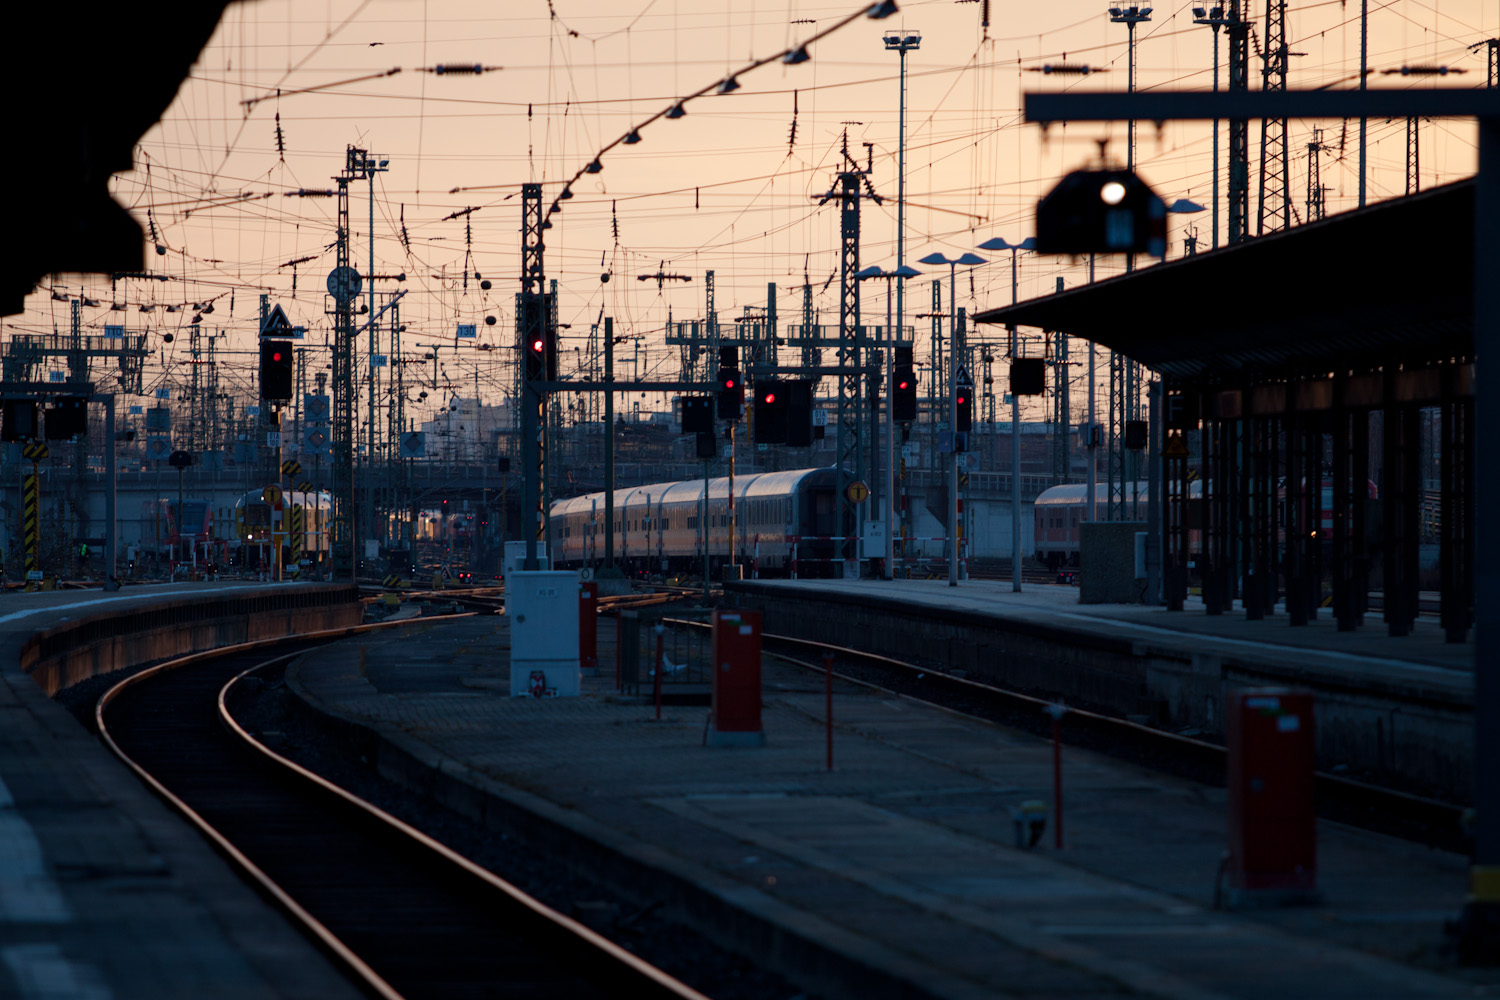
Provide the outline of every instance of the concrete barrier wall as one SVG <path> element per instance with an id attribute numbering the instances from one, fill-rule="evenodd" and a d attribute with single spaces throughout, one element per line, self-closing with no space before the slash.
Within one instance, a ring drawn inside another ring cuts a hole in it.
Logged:
<path id="1" fill-rule="evenodd" d="M 1211 654 L 1193 649 L 1193 636 L 1184 633 L 1181 640 L 1135 640 L 1106 631 L 1073 630 L 1037 622 L 927 606 L 915 611 L 897 599 L 828 592 L 793 592 L 753 581 L 726 585 L 730 601 L 762 612 L 765 632 L 847 646 L 1115 716 L 1130 717 L 1170 731 L 1194 731 L 1203 738 L 1222 741 L 1224 692 L 1239 687 L 1290 686 L 1313 691 L 1318 705 L 1318 767 L 1453 802 L 1471 802 L 1473 775 L 1473 697 L 1462 677 L 1436 677 L 1430 682 L 1386 676 L 1374 671 L 1321 669 L 1289 657 Z"/>
<path id="2" fill-rule="evenodd" d="M 359 624 L 363 616 L 357 588 L 349 585 L 301 585 L 293 587 L 245 589 L 243 593 L 217 593 L 200 597 L 185 593 L 163 598 L 162 602 L 123 611 L 118 608 L 72 619 L 22 639 L 16 654 L 19 664 L 48 696 L 88 678 L 139 664 L 246 641 L 282 637 Z"/>

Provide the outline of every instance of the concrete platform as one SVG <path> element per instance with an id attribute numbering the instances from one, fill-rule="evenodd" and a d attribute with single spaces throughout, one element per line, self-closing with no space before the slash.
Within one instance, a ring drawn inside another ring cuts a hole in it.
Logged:
<path id="1" fill-rule="evenodd" d="M 154 1000 L 158 998 L 350 998 L 361 995 L 275 910 L 242 882 L 200 837 L 155 798 L 22 667 L 65 661 L 75 654 L 102 665 L 144 631 L 163 649 L 173 620 L 184 622 L 178 641 L 189 640 L 237 609 L 283 605 L 287 589 L 260 584 L 198 583 L 127 588 L 118 592 L 64 591 L 0 596 L 0 875 L 0 996 L 33 1000 Z"/>
<path id="2" fill-rule="evenodd" d="M 1081 605 L 1076 587 L 1041 585 L 1014 592 L 1009 582 L 966 581 L 949 588 L 944 581 L 758 581 L 727 584 L 729 599 L 762 612 L 770 632 L 848 645 L 1113 714 L 1136 717 L 1160 728 L 1221 736 L 1223 693 L 1231 687 L 1288 685 L 1313 691 L 1319 703 L 1319 764 L 1450 801 L 1467 802 L 1473 786 L 1473 644 L 1447 644 L 1436 622 L 1419 621 L 1412 636 L 1390 639 L 1374 614 L 1362 630 L 1340 633 L 1327 613 L 1305 627 L 1292 627 L 1283 613 L 1254 623 L 1239 613 L 1209 616 L 1198 605 L 1177 613 L 1141 605 Z"/>
<path id="3" fill-rule="evenodd" d="M 1457 914 L 1466 884 L 1466 859 L 1326 823 L 1320 826 L 1320 884 L 1327 902 L 1315 908 L 1235 914 L 1212 910 L 1214 876 L 1226 841 L 1223 793 L 1084 752 L 1065 750 L 1066 845 L 1015 848 L 1008 809 L 1028 799 L 1051 799 L 1051 746 L 1032 737 L 847 684 L 835 688 L 836 768 L 824 770 L 823 681 L 769 657 L 764 665 L 765 748 L 705 749 L 703 708 L 668 707 L 659 723 L 650 704 L 613 695 L 611 676 L 585 678 L 582 698 L 541 700 L 508 696 L 508 635 L 503 618 L 480 618 L 351 641 L 294 665 L 287 676 L 303 700 L 335 722 L 382 772 L 616 885 L 644 905 L 663 904 L 713 938 L 757 956 L 811 991 L 831 997 L 1104 997 L 1129 993 L 1196 1000 L 1279 997 L 1358 998 L 1479 996 L 1500 992 L 1500 972 L 1454 969 L 1440 954 L 1442 921 Z M 611 662 L 614 650 L 601 641 L 601 662 Z"/>

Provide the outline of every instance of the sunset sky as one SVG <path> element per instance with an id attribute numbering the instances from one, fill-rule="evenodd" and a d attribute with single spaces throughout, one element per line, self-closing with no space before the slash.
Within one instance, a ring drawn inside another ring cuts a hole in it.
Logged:
<path id="1" fill-rule="evenodd" d="M 408 343 L 452 343 L 457 323 L 479 323 L 481 341 L 509 349 L 519 267 L 520 183 L 542 181 L 548 199 L 607 143 L 675 101 L 854 12 L 856 5 L 682 0 L 532 0 L 495 4 L 438 0 L 329 0 L 321 5 L 261 0 L 233 4 L 163 121 L 140 141 L 133 170 L 116 176 L 112 192 L 147 229 L 147 265 L 171 277 L 166 283 L 59 274 L 5 322 L 8 333 L 67 331 L 70 299 L 86 295 L 89 333 L 109 322 L 151 334 L 147 387 L 186 385 L 180 336 L 196 305 L 216 304 L 204 321 L 247 354 L 225 356 L 227 387 L 250 394 L 257 294 L 267 291 L 318 346 L 327 341 L 323 286 L 334 261 L 334 200 L 286 193 L 330 188 L 350 143 L 391 161 L 374 186 L 375 273 L 407 275 L 404 309 Z M 678 353 L 661 345 L 664 320 L 702 317 L 704 272 L 715 270 L 720 320 L 765 303 L 767 282 L 776 282 L 782 323 L 799 321 L 802 283 L 811 282 L 824 321 L 837 323 L 837 206 L 816 203 L 831 186 L 843 133 L 885 203 L 863 205 L 862 263 L 895 266 L 898 58 L 880 42 L 886 32 L 921 33 L 921 49 L 908 54 L 907 262 L 937 250 L 954 256 L 993 236 L 1032 236 L 1035 201 L 1065 172 L 1097 158 L 1097 139 L 1110 138 L 1109 157 L 1124 161 L 1124 125 L 1040 130 L 1019 120 L 1025 90 L 1126 88 L 1126 34 L 1099 0 L 1032 2 L 905 2 L 889 21 L 858 20 L 811 47 L 811 60 L 799 66 L 769 65 L 740 77 L 737 92 L 695 99 L 679 121 L 658 120 L 603 158 L 604 171 L 584 177 L 548 235 L 547 276 L 558 279 L 569 348 L 604 314 L 640 345 L 643 376 L 676 377 Z M 1468 47 L 1500 33 L 1500 2 L 1370 0 L 1370 86 L 1483 87 L 1486 58 Z M 1355 87 L 1359 76 L 1359 3 L 1331 1 L 1288 4 L 1292 87 Z M 1190 4 L 1162 4 L 1138 31 L 1139 86 L 1143 89 L 1208 89 L 1213 79 L 1213 31 L 1194 24 Z M 1140 129 L 1138 169 L 1163 197 L 1211 204 L 1210 125 L 1194 123 Z M 1330 213 L 1355 207 L 1357 122 L 1291 122 L 1292 194 L 1299 218 L 1304 211 L 1308 143 L 1317 124 Z M 1474 170 L 1473 127 L 1465 121 L 1421 125 L 1422 186 L 1460 179 Z M 1370 121 L 1370 199 L 1404 192 L 1405 122 Z M 974 311 L 1010 300 L 1010 266 L 1001 254 L 990 265 L 959 274 L 958 303 Z M 514 352 L 463 355 L 446 374 L 470 396 L 475 376 L 497 403 Z M 1021 298 L 1084 280 L 1082 270 L 1064 258 L 1021 258 Z M 352 200 L 356 266 L 367 270 L 369 187 L 356 182 Z M 1185 225 L 1209 245 L 1208 213 L 1173 218 L 1170 256 L 1180 255 Z M 930 309 L 930 279 L 948 274 L 919 264 L 908 313 Z M 1258 87 L 1265 4 L 1253 3 L 1252 85 Z M 1437 79 L 1383 74 L 1419 62 L 1466 71 Z M 863 302 L 869 322 L 884 322 L 885 289 L 871 282 Z M 1031 71 L 1064 62 L 1106 70 L 1080 78 Z M 481 64 L 483 74 L 434 74 L 423 67 Z M 660 269 L 693 277 L 692 283 L 637 280 Z M 1259 123 L 1251 123 L 1252 179 L 1259 153 Z M 926 320 L 918 324 L 918 359 L 926 357 Z"/>

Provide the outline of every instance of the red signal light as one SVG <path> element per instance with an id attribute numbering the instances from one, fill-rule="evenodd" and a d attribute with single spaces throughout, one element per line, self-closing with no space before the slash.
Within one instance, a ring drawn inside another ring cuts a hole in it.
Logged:
<path id="1" fill-rule="evenodd" d="M 544 351 L 545 347 L 545 339 L 537 338 L 532 341 L 531 347 L 534 352 L 540 353 Z"/>
<path id="2" fill-rule="evenodd" d="M 736 382 L 734 378 L 726 378 L 724 382 L 725 389 L 732 389 L 736 386 Z"/>
<path id="3" fill-rule="evenodd" d="M 767 393 L 764 398 L 764 402 L 769 405 L 770 404 L 774 404 L 776 400 L 776 397 L 774 393 Z"/>
<path id="4" fill-rule="evenodd" d="M 898 384 L 898 388 L 902 390 L 909 388 L 910 384 L 908 381 L 903 379 Z"/>
<path id="5" fill-rule="evenodd" d="M 967 401 L 966 395 L 961 393 L 957 397 L 957 403 L 961 405 L 965 404 Z"/>
<path id="6" fill-rule="evenodd" d="M 272 360 L 276 362 L 280 362 L 282 360 L 282 356 L 280 352 L 272 352 Z"/>

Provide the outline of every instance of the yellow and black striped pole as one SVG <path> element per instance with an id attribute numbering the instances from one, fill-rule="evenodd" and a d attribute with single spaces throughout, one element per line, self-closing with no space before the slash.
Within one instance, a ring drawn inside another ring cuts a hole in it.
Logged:
<path id="1" fill-rule="evenodd" d="M 289 546 L 290 574 L 295 579 L 299 577 L 303 550 L 304 532 L 303 518 L 305 510 L 301 504 L 290 504 L 289 513 Z"/>
<path id="2" fill-rule="evenodd" d="M 39 532 L 39 509 L 38 472 L 34 463 L 31 472 L 23 476 L 23 528 L 25 549 L 26 590 L 37 590 L 37 584 Z"/>

